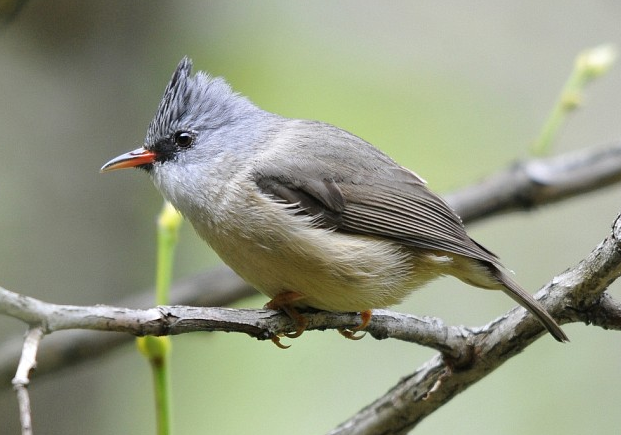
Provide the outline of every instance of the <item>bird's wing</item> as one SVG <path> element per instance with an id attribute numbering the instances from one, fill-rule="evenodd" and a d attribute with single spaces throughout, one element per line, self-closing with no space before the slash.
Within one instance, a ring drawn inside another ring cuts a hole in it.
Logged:
<path id="1" fill-rule="evenodd" d="M 293 140 L 289 151 L 283 151 L 257 162 L 253 176 L 258 187 L 265 194 L 282 201 L 299 205 L 300 212 L 312 215 L 320 226 L 345 232 L 386 238 L 413 247 L 450 252 L 497 264 L 497 259 L 495 255 L 474 241 L 467 235 L 460 219 L 442 199 L 427 188 L 424 181 L 413 172 L 401 166 L 361 139 L 338 129 L 326 144 L 308 143 L 309 138 Z M 328 140 L 320 134 L 319 139 Z M 331 127 L 320 123 L 323 128 Z M 299 149 L 308 146 L 306 150 Z"/>

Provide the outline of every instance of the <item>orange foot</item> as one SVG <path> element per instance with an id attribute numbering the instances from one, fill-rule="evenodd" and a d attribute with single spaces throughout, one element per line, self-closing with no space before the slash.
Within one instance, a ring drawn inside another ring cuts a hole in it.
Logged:
<path id="1" fill-rule="evenodd" d="M 360 331 L 366 328 L 371 319 L 372 315 L 372 310 L 366 310 L 361 312 L 360 311 L 361 321 L 362 321 L 360 325 L 353 328 L 346 328 L 338 329 L 338 332 L 343 336 L 348 339 L 355 340 L 359 340 L 363 338 L 366 334 L 364 331 L 361 335 L 356 335 L 356 332 Z"/>
<path id="2" fill-rule="evenodd" d="M 272 342 L 281 349 L 286 349 L 290 347 L 282 344 L 280 341 L 280 335 L 290 338 L 297 338 L 303 333 L 306 328 L 308 323 L 307 319 L 294 308 L 293 303 L 304 298 L 304 296 L 298 293 L 290 291 L 287 291 L 276 296 L 265 305 L 264 308 L 283 311 L 286 314 L 296 323 L 297 327 L 295 332 L 291 333 L 285 333 L 271 338 Z"/>

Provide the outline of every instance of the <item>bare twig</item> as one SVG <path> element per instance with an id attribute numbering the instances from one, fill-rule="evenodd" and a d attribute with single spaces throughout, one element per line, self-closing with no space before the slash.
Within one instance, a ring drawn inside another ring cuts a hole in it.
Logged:
<path id="1" fill-rule="evenodd" d="M 27 387 L 29 383 L 29 377 L 31 370 L 35 368 L 36 364 L 36 357 L 39 344 L 44 335 L 44 331 L 42 327 L 37 326 L 29 329 L 24 340 L 23 349 L 15 376 L 12 381 L 18 400 L 21 426 L 22 428 L 22 435 L 32 435 L 32 423 L 30 401 Z"/>
<path id="2" fill-rule="evenodd" d="M 131 340 L 131 335 L 120 333 L 101 334 L 90 330 L 71 330 L 61 334 L 48 335 L 40 345 L 37 369 L 37 376 L 48 373 L 99 357 L 103 354 Z M 227 267 L 221 266 L 176 283 L 171 290 L 171 302 L 175 304 L 207 306 L 226 306 L 235 301 L 257 293 Z M 10 386 L 22 347 L 22 339 L 16 337 L 0 345 L 0 388 Z M 151 289 L 140 294 L 118 301 L 118 306 L 127 307 L 153 307 L 154 291 Z"/>
<path id="3" fill-rule="evenodd" d="M 447 200 L 465 222 L 493 216 L 500 213 L 529 210 L 538 206 L 550 204 L 614 184 L 621 180 L 621 142 L 615 142 L 606 147 L 585 149 L 570 153 L 547 158 L 535 159 L 517 163 L 507 170 L 497 173 L 478 183 L 445 196 Z"/>
<path id="4" fill-rule="evenodd" d="M 142 310 L 100 305 L 90 306 L 56 305 L 21 295 L 0 287 L 0 314 L 6 314 L 26 322 L 44 324 L 46 333 L 70 329 L 82 329 L 128 333 L 136 336 L 149 335 L 176 335 L 190 332 L 209 331 L 242 332 L 260 340 L 266 340 L 283 333 L 295 331 L 296 325 L 291 319 L 280 311 L 268 310 L 238 309 L 215 307 L 165 306 Z M 378 339 L 393 338 L 416 343 L 436 349 L 453 358 L 459 358 L 469 332 L 465 327 L 447 327 L 438 319 L 397 313 L 386 310 L 374 310 L 372 321 L 365 330 Z M 309 312 L 304 314 L 308 321 L 307 331 L 354 327 L 360 320 L 356 313 Z"/>

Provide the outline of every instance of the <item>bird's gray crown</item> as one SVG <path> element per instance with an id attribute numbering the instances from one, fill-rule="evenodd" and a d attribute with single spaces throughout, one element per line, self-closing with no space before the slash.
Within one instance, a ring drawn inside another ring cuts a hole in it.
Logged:
<path id="1" fill-rule="evenodd" d="M 178 130 L 198 131 L 217 128 L 247 114 L 249 110 L 257 110 L 249 100 L 233 92 L 228 83 L 223 78 L 215 78 L 201 71 L 191 76 L 192 62 L 188 57 L 184 57 L 178 65 L 165 91 L 156 113 L 149 126 L 144 144 L 149 147 Z"/>

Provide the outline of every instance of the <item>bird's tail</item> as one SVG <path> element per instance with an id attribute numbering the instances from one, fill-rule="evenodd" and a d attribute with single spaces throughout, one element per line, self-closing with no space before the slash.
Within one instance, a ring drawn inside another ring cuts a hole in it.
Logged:
<path id="1" fill-rule="evenodd" d="M 472 285 L 483 288 L 492 289 L 500 289 L 536 317 L 557 341 L 562 342 L 569 342 L 568 338 L 558 324 L 538 301 L 534 299 L 532 295 L 526 291 L 512 279 L 506 272 L 501 269 L 494 263 L 470 258 L 460 257 L 469 263 L 471 273 L 467 276 L 463 276 L 463 272 L 469 268 L 463 268 L 463 262 L 459 269 L 459 273 L 453 274 L 458 278 Z M 483 271 L 489 273 L 481 273 Z"/>
<path id="2" fill-rule="evenodd" d="M 558 324 L 541 304 L 530 294 L 509 277 L 509 275 L 494 265 L 490 265 L 490 272 L 503 286 L 502 290 L 509 296 L 535 316 L 546 328 L 555 339 L 560 342 L 568 342 L 569 340 L 565 333 Z"/>

